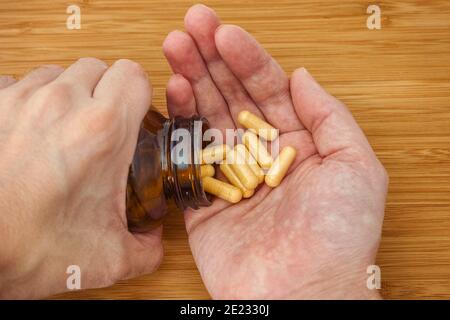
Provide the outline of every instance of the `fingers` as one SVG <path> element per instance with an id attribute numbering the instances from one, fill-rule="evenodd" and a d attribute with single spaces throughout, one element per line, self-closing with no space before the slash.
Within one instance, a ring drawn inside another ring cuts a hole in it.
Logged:
<path id="1" fill-rule="evenodd" d="M 176 74 L 169 79 L 166 90 L 166 96 L 168 111 L 171 118 L 176 116 L 180 116 L 188 118 L 192 116 L 197 113 L 195 100 L 193 91 L 189 81 L 185 79 L 182 75 Z"/>
<path id="2" fill-rule="evenodd" d="M 291 78 L 291 93 L 296 112 L 304 125 L 311 133 L 315 144 L 319 153 L 323 158 L 340 152 L 340 154 L 353 151 L 374 154 L 364 134 L 356 122 L 347 108 L 339 101 L 327 93 L 313 78 L 303 67 L 295 71 Z"/>
<path id="3" fill-rule="evenodd" d="M 240 82 L 234 75 L 223 60 L 217 50 L 215 42 L 215 31 L 220 25 L 219 19 L 213 10 L 203 5 L 198 4 L 189 9 L 185 17 L 185 29 L 194 40 L 212 78 L 217 87 L 228 104 L 232 118 L 237 125 L 237 117 L 239 112 L 244 108 L 261 117 L 264 117 L 247 93 L 245 89 Z"/>
<path id="4" fill-rule="evenodd" d="M 131 127 L 136 135 L 145 115 L 151 103 L 152 93 L 151 85 L 146 74 L 140 65 L 132 61 L 123 59 L 115 62 L 105 73 L 95 88 L 93 95 L 94 99 L 101 100 L 103 105 L 115 107 L 125 107 L 130 109 L 131 113 Z"/>
<path id="5" fill-rule="evenodd" d="M 254 38 L 245 31 L 239 27 L 230 25 L 222 25 L 216 30 L 215 37 L 216 46 L 222 58 L 233 73 L 238 78 L 264 115 L 268 122 L 280 129 L 281 133 L 303 129 L 303 126 L 297 117 L 293 107 L 289 90 L 289 80 L 285 73 L 278 64 L 262 47 Z"/>
<path id="6" fill-rule="evenodd" d="M 0 90 L 3 89 L 4 89 L 13 84 L 16 82 L 15 78 L 14 78 L 10 76 L 0 76 Z"/>
<path id="7" fill-rule="evenodd" d="M 180 31 L 172 31 L 166 38 L 163 45 L 163 50 L 166 57 L 174 72 L 182 75 L 189 81 L 192 87 L 197 105 L 198 113 L 208 119 L 212 126 L 219 129 L 234 128 L 234 123 L 231 117 L 226 103 L 221 94 L 215 85 L 195 44 L 190 36 Z"/>
<path id="8" fill-rule="evenodd" d="M 108 67 L 106 63 L 98 59 L 94 58 L 81 58 L 64 71 L 58 78 L 55 82 L 64 82 L 69 84 L 73 89 L 75 93 L 80 96 L 86 96 L 91 97 L 95 87 L 107 69 Z"/>
<path id="9" fill-rule="evenodd" d="M 62 67 L 54 65 L 45 65 L 33 70 L 29 73 L 22 79 L 13 84 L 11 84 L 8 88 L 15 91 L 20 96 L 23 98 L 26 98 L 30 96 L 38 89 L 55 80 L 64 70 Z"/>

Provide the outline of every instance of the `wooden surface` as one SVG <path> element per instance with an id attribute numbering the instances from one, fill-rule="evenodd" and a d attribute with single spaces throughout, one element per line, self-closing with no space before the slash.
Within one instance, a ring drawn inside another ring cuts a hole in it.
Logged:
<path id="1" fill-rule="evenodd" d="M 206 1 L 218 12 L 224 22 L 239 24 L 250 31 L 278 60 L 288 73 L 300 66 L 305 66 L 332 93 L 348 104 L 390 174 L 390 186 L 381 246 L 377 262 L 381 267 L 384 298 L 450 298 L 450 1 L 301 1 L 297 0 L 247 1 Z M 182 28 L 183 14 L 192 3 L 188 1 L 114 0 L 61 1 L 49 0 L 20 1 L 0 0 L 0 74 L 11 74 L 19 77 L 36 66 L 46 63 L 58 63 L 66 66 L 83 56 L 94 56 L 111 62 L 119 58 L 131 58 L 142 64 L 151 76 L 154 88 L 154 104 L 165 110 L 165 87 L 170 71 L 161 51 L 162 40 L 169 31 Z M 164 241 L 166 254 L 160 270 L 151 275 L 120 283 L 110 288 L 73 293 L 60 296 L 66 298 L 209 298 L 190 254 L 181 214 L 172 214 L 165 227 Z M 82 30 L 66 30 L 66 7 L 72 3 L 80 5 L 82 16 Z M 382 30 L 368 30 L 366 26 L 368 4 L 378 4 L 382 11 Z"/>

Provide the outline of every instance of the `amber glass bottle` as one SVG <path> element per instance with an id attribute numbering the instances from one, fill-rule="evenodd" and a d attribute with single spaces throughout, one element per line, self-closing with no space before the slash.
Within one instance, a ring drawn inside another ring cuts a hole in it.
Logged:
<path id="1" fill-rule="evenodd" d="M 127 212 L 128 228 L 135 232 L 144 232 L 159 226 L 167 212 L 168 201 L 174 201 L 178 207 L 183 210 L 189 207 L 194 209 L 211 204 L 203 189 L 200 176 L 200 153 L 203 146 L 202 137 L 204 131 L 208 129 L 207 119 L 196 116 L 189 118 L 177 117 L 173 119 L 167 119 L 152 107 L 144 119 L 139 136 L 134 157 L 130 169 L 127 187 Z M 176 145 L 185 138 L 184 144 L 190 146 L 182 152 L 176 152 Z M 177 132 L 190 133 L 178 139 Z"/>

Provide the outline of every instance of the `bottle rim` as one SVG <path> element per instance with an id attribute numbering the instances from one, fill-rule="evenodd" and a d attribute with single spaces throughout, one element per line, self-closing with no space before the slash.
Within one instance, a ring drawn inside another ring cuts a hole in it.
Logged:
<path id="1" fill-rule="evenodd" d="M 166 194 L 173 197 L 178 207 L 183 210 L 190 208 L 197 210 L 201 207 L 206 207 L 211 205 L 211 198 L 204 192 L 201 176 L 201 152 L 203 148 L 203 134 L 209 127 L 209 123 L 207 119 L 197 115 L 190 118 L 176 117 L 166 122 L 163 129 L 163 135 L 164 139 L 162 151 L 163 152 L 162 161 L 162 165 L 169 173 L 165 175 L 164 184 L 166 187 Z M 189 152 L 184 152 L 181 154 L 173 152 L 179 141 L 171 136 L 179 129 L 186 130 L 189 132 L 190 144 Z M 174 156 L 178 157 L 175 162 Z"/>

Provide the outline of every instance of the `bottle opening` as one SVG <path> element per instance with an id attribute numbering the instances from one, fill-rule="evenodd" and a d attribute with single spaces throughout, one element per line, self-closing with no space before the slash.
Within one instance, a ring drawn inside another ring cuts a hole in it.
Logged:
<path id="1" fill-rule="evenodd" d="M 203 138 L 203 134 L 209 127 L 208 121 L 204 118 L 199 116 L 194 116 L 190 118 L 177 117 L 165 123 L 163 130 L 162 157 L 163 176 L 166 196 L 174 198 L 178 207 L 183 210 L 187 208 L 197 209 L 211 205 L 211 200 L 203 190 L 200 167 L 201 163 L 201 151 L 204 147 Z"/>

